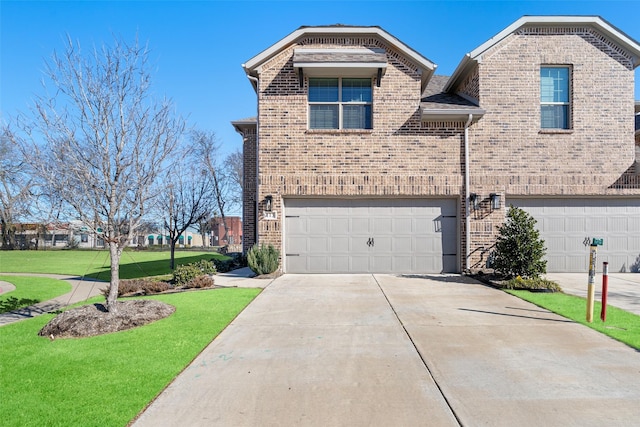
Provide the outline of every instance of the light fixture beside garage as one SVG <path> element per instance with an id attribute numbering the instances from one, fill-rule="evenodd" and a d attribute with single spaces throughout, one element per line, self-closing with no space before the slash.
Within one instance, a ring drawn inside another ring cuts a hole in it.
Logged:
<path id="1" fill-rule="evenodd" d="M 476 193 L 470 193 L 469 198 L 470 198 L 470 202 L 473 209 L 476 210 L 478 209 L 479 201 L 480 198 L 478 194 Z"/>
<path id="2" fill-rule="evenodd" d="M 496 193 L 491 193 L 490 196 L 491 208 L 494 209 L 500 209 L 501 207 L 501 198 L 500 194 Z"/>
<path id="3" fill-rule="evenodd" d="M 272 211 L 272 207 L 273 197 L 272 195 L 267 195 L 265 198 L 265 211 L 270 212 Z"/>

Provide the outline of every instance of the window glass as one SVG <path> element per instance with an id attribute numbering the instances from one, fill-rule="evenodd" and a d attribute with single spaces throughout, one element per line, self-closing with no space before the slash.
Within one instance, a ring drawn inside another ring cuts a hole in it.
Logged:
<path id="1" fill-rule="evenodd" d="M 372 96 L 371 80 L 369 79 L 344 78 L 342 81 L 342 102 L 371 102 Z"/>
<path id="2" fill-rule="evenodd" d="M 339 125 L 338 105 L 310 105 L 310 127 L 313 129 L 337 129 Z"/>
<path id="3" fill-rule="evenodd" d="M 371 78 L 310 78 L 308 95 L 309 105 L 309 129 L 372 129 L 372 93 Z"/>
<path id="4" fill-rule="evenodd" d="M 343 128 L 348 129 L 371 129 L 371 105 L 344 105 L 343 110 Z"/>
<path id="5" fill-rule="evenodd" d="M 313 78 L 309 80 L 309 102 L 338 102 L 338 78 Z"/>
<path id="6" fill-rule="evenodd" d="M 541 128 L 558 129 L 569 129 L 570 125 L 570 73 L 568 67 L 542 67 L 540 70 L 540 91 L 541 113 Z"/>

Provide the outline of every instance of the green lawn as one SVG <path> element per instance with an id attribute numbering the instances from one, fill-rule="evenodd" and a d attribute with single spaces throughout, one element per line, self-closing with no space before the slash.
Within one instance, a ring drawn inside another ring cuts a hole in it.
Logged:
<path id="1" fill-rule="evenodd" d="M 47 250 L 45 251 L 6 251 L 0 252 L 0 272 L 5 273 L 19 272 L 65 274 L 84 276 L 109 281 L 110 277 L 110 267 L 109 252 L 105 250 L 94 251 L 90 250 Z M 166 251 L 127 251 L 123 252 L 120 265 L 120 278 L 124 279 L 171 274 L 169 266 L 170 253 Z M 202 259 L 227 258 L 215 252 L 175 251 L 176 264 L 187 264 Z"/>
<path id="2" fill-rule="evenodd" d="M 71 291 L 71 284 L 60 280 L 38 277 L 8 276 L 0 276 L 0 281 L 9 282 L 16 286 L 15 290 L 8 293 L 0 294 L 0 313 L 4 313 L 31 305 L 57 297 Z"/>
<path id="3" fill-rule="evenodd" d="M 167 318 L 139 328 L 90 338 L 51 340 L 37 336 L 38 332 L 54 315 L 46 315 L 0 327 L 0 426 L 124 426 L 142 410 L 260 291 L 259 289 L 229 288 L 149 297 L 174 305 L 177 311 Z"/>
<path id="4" fill-rule="evenodd" d="M 560 293 L 538 293 L 526 291 L 517 291 L 509 290 L 508 292 L 520 298 L 572 320 L 585 325 L 639 350 L 640 350 L 640 316 L 609 305 L 607 309 L 606 322 L 602 322 L 600 318 L 601 304 L 596 301 L 594 306 L 593 323 L 586 322 L 586 299 L 576 296 Z"/>

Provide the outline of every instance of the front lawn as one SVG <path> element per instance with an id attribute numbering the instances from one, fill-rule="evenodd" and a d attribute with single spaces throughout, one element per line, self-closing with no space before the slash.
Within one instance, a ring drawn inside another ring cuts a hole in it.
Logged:
<path id="1" fill-rule="evenodd" d="M 110 259 L 108 250 L 43 250 L 39 251 L 3 251 L 0 263 L 0 273 L 11 273 L 15 272 L 65 274 L 89 277 L 106 281 L 110 281 Z M 120 278 L 124 279 L 163 275 L 172 273 L 169 267 L 170 253 L 167 251 L 139 251 L 125 250 L 122 255 L 120 265 Z M 176 264 L 186 264 L 196 262 L 202 259 L 210 260 L 214 258 L 223 259 L 228 258 L 216 252 L 186 251 L 175 251 Z"/>
<path id="2" fill-rule="evenodd" d="M 228 288 L 222 289 L 153 296 L 149 297 L 174 305 L 177 311 L 167 318 L 145 326 L 125 331 L 82 339 L 57 339 L 53 341 L 37 336 L 38 332 L 54 315 L 45 315 L 0 327 L 0 425 L 8 426 L 124 426 L 138 414 L 175 376 L 181 372 L 224 327 L 259 293 L 260 289 Z"/>
<path id="3" fill-rule="evenodd" d="M 38 277 L 12 276 L 0 276 L 0 281 L 12 283 L 16 288 L 15 290 L 7 293 L 0 294 L 0 313 L 4 313 L 52 299 L 71 291 L 71 285 L 64 281 L 53 279 Z"/>
<path id="4" fill-rule="evenodd" d="M 589 327 L 639 350 L 640 350 L 640 316 L 609 305 L 607 307 L 606 323 L 600 319 L 601 303 L 595 301 L 593 320 L 592 324 L 586 321 L 586 298 L 560 293 L 534 293 L 527 291 L 519 291 L 509 290 L 508 292 L 522 299 Z"/>

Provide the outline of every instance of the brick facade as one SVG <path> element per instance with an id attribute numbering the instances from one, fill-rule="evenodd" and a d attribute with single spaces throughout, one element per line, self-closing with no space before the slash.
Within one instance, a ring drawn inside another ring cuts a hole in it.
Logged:
<path id="1" fill-rule="evenodd" d="M 470 129 L 470 171 L 471 191 L 482 195 L 486 202 L 472 215 L 471 230 L 473 246 L 472 266 L 481 268 L 495 240 L 498 225 L 502 223 L 506 210 L 490 210 L 486 197 L 493 192 L 502 194 L 507 207 L 511 196 L 569 196 L 640 195 L 640 180 L 630 174 L 626 185 L 619 182 L 632 166 L 635 158 L 632 136 L 634 124 L 630 115 L 633 110 L 634 75 L 630 60 L 617 50 L 602 42 L 602 37 L 592 30 L 581 28 L 528 28 L 510 36 L 485 53 L 478 67 L 479 80 L 479 103 L 489 112 Z M 540 131 L 539 68 L 546 65 L 565 65 L 570 67 L 572 82 L 572 125 L 569 131 Z M 610 82 L 606 84 L 594 84 L 594 82 Z"/>
<path id="2" fill-rule="evenodd" d="M 465 138 L 465 115 L 450 105 L 443 107 L 455 110 L 459 117 L 425 120 L 422 112 L 424 71 L 401 49 L 374 35 L 350 34 L 347 27 L 344 35 L 326 34 L 318 27 L 290 43 L 260 64 L 256 89 L 258 100 L 257 134 L 249 128 L 243 129 L 245 156 L 244 234 L 246 251 L 256 240 L 282 248 L 283 230 L 283 197 L 367 198 L 393 198 L 402 197 L 457 198 L 460 207 L 459 240 L 460 270 L 466 267 Z M 470 191 L 480 196 L 478 207 L 469 209 L 470 268 L 482 268 L 495 241 L 497 228 L 504 220 L 510 197 L 615 196 L 640 196 L 640 177 L 634 171 L 634 60 L 630 53 L 590 26 L 545 25 L 520 28 L 487 48 L 475 65 L 468 67 L 448 91 L 483 108 L 487 113 L 468 127 Z M 386 53 L 387 67 L 379 84 L 373 77 L 373 130 L 308 130 L 307 77 L 301 82 L 292 60 L 296 47 L 322 49 L 361 48 L 382 49 Z M 540 66 L 561 65 L 570 67 L 572 123 L 568 131 L 542 131 L 540 124 Z M 272 196 L 276 219 L 265 219 L 263 213 L 266 196 Z M 492 209 L 489 197 L 492 192 L 502 196 L 502 208 Z"/>

